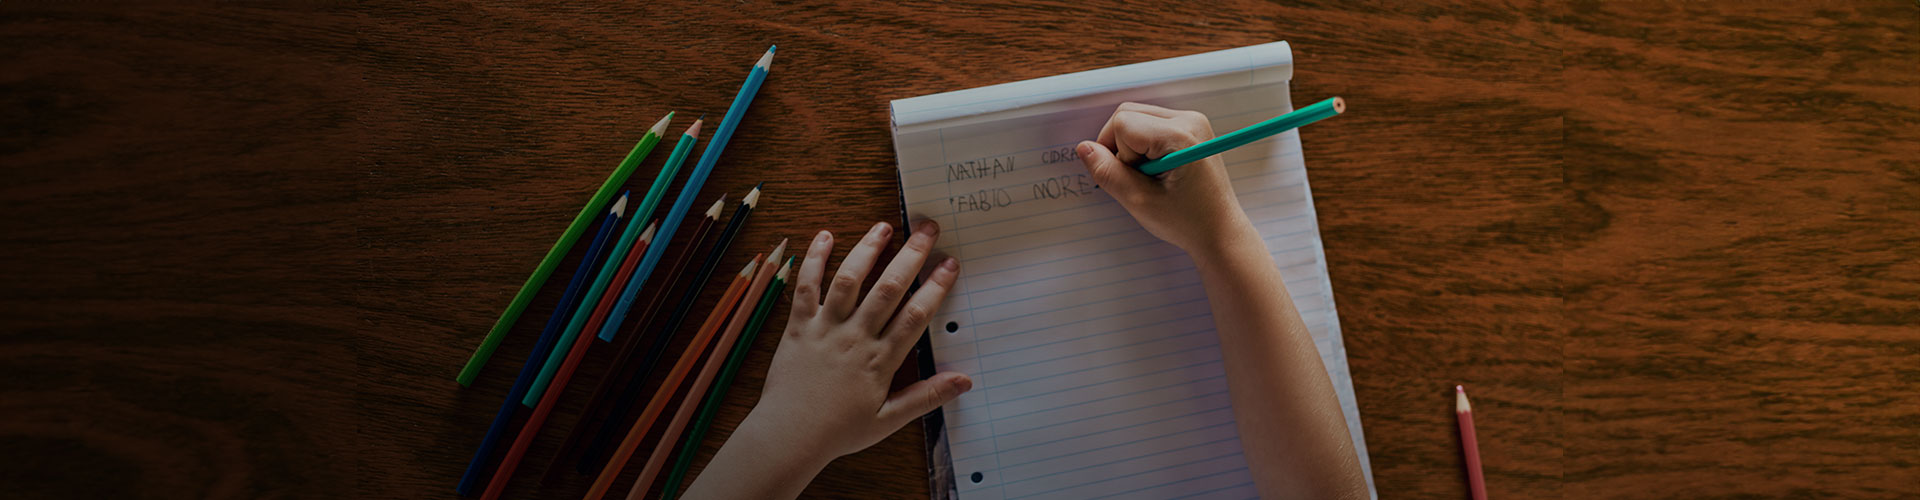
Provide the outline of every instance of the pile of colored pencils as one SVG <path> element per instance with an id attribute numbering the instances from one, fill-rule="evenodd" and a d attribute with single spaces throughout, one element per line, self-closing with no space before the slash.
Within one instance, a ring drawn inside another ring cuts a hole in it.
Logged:
<path id="1" fill-rule="evenodd" d="M 672 240 L 770 70 L 775 49 L 769 48 L 752 69 L 667 213 L 658 219 L 653 215 L 699 137 L 704 121 L 698 120 L 685 130 L 641 199 L 632 201 L 630 192 L 614 196 L 659 142 L 674 116 L 671 111 L 650 128 L 578 214 L 517 293 L 456 378 L 461 385 L 470 386 L 496 348 L 599 213 L 605 212 L 561 297 L 478 447 L 456 490 L 468 497 L 485 481 L 482 499 L 498 499 L 576 373 L 594 338 L 615 343 L 612 367 L 601 379 L 586 409 L 546 471 L 545 479 L 561 478 L 566 470 L 597 474 L 588 499 L 603 497 L 656 424 L 664 424 L 664 432 L 626 498 L 644 496 L 671 459 L 673 471 L 666 476 L 664 497 L 674 497 L 719 402 L 781 293 L 791 267 L 784 240 L 768 252 L 757 255 L 728 281 L 722 300 L 707 315 L 685 351 L 678 354 L 664 382 L 647 396 L 644 383 L 669 353 L 674 334 L 693 312 L 693 307 L 763 196 L 759 185 L 742 198 L 724 226 L 718 223 L 727 198 L 721 194 L 695 223 L 688 245 L 678 249 L 655 286 L 646 286 L 667 254 Z M 515 433 L 509 430 L 522 406 L 533 409 Z M 637 418 L 628 418 L 635 404 L 645 396 L 647 404 Z M 678 409 L 661 422 L 661 417 L 681 392 Z M 643 305 L 631 322 L 628 314 L 637 300 Z M 641 339 L 651 332 L 645 355 L 640 355 Z M 511 436 L 511 444 L 500 454 L 496 448 Z M 682 434 L 692 435 L 680 447 Z"/>

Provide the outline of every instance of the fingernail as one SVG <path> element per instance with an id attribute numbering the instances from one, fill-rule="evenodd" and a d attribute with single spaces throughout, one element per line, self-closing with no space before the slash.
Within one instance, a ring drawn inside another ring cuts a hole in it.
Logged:
<path id="1" fill-rule="evenodd" d="M 943 260 L 939 267 L 944 270 L 951 271 L 957 270 L 957 260 L 951 256 Z"/>
<path id="2" fill-rule="evenodd" d="M 915 224 L 914 232 L 925 233 L 930 233 L 937 230 L 937 224 L 930 219 L 923 220 Z"/>
<path id="3" fill-rule="evenodd" d="M 884 222 L 878 222 L 870 231 L 871 234 L 880 235 L 884 235 L 889 233 L 891 229 L 890 225 Z"/>
<path id="4" fill-rule="evenodd" d="M 1077 154 L 1083 159 L 1089 156 L 1092 152 L 1092 148 L 1088 142 L 1083 142 L 1077 145 L 1076 150 Z"/>
<path id="5" fill-rule="evenodd" d="M 830 232 L 824 230 L 817 233 L 816 237 L 814 241 L 817 243 L 824 243 L 828 241 L 831 237 Z"/>
<path id="6" fill-rule="evenodd" d="M 952 384 L 959 393 L 964 393 L 970 391 L 973 385 L 971 378 L 962 376 L 954 380 Z"/>

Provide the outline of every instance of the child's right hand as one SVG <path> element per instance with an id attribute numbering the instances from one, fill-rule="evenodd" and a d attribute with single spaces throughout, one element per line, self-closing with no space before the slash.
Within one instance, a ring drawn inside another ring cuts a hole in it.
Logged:
<path id="1" fill-rule="evenodd" d="M 1166 173 L 1156 179 L 1142 173 L 1132 166 L 1215 137 L 1205 114 L 1130 102 L 1120 105 L 1098 135 L 1097 141 L 1083 141 L 1076 149 L 1095 182 L 1117 200 L 1143 226 L 1154 235 L 1197 256 L 1213 253 L 1225 245 L 1259 238 L 1234 195 L 1222 158 L 1216 155 Z"/>

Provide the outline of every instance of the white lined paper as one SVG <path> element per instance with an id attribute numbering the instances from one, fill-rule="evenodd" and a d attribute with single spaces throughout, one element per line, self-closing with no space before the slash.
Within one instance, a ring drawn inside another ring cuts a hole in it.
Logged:
<path id="1" fill-rule="evenodd" d="M 1290 50 L 1283 42 L 894 101 L 895 147 L 909 220 L 934 219 L 944 228 L 938 250 L 962 260 L 961 275 L 935 323 L 932 341 L 937 368 L 969 373 L 975 389 L 943 408 L 954 489 L 960 498 L 1246 498 L 1255 494 L 1239 443 L 1212 318 L 1192 262 L 1183 252 L 1151 236 L 1087 177 L 1071 147 L 1098 131 L 1116 104 L 1130 100 L 1207 113 L 1216 131 L 1234 130 L 1289 111 Z M 1372 481 L 1297 132 L 1288 132 L 1223 154 L 1238 197 L 1267 244 L 1329 370 L 1371 489 Z"/>

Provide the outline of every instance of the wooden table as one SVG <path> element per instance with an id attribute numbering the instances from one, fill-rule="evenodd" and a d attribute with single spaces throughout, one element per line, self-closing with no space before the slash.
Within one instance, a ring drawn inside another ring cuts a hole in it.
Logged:
<path id="1" fill-rule="evenodd" d="M 1895 497 L 1920 495 L 1920 55 L 1920 12 L 1911 1 L 1716 6 L 1606 3 L 1280 6 L 1237 1 L 1212 9 L 1049 2 L 1038 4 L 738 3 L 527 8 L 500 4 L 0 4 L 0 83 L 4 301 L 0 301 L 0 484 L 13 498 L 446 498 L 543 320 L 522 320 L 471 389 L 451 378 L 566 221 L 648 124 L 665 112 L 723 114 L 748 64 L 772 42 L 781 46 L 776 68 L 702 198 L 767 182 L 768 197 L 725 267 L 779 240 L 824 228 L 847 234 L 898 216 L 887 100 L 1278 40 L 1293 42 L 1296 100 L 1344 95 L 1353 112 L 1309 129 L 1303 138 L 1375 475 L 1384 497 L 1463 497 L 1465 489 L 1453 427 L 1451 385 L 1464 382 L 1474 394 L 1490 489 L 1497 498 Z M 908 497 L 924 495 L 919 429 L 907 428 L 873 449 L 836 461 L 808 490 L 809 497 Z M 763 336 L 717 427 L 722 437 L 753 403 L 778 335 Z M 584 479 L 535 490 L 534 470 L 523 468 L 510 497 L 577 498 Z M 556 422 L 570 423 L 589 384 L 574 384 Z M 528 463 L 543 464 L 560 439 L 549 425 Z M 536 318 L 556 303 L 562 276 L 533 302 Z M 605 370 L 604 351 L 582 373 Z"/>

